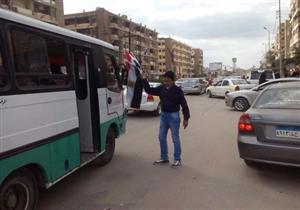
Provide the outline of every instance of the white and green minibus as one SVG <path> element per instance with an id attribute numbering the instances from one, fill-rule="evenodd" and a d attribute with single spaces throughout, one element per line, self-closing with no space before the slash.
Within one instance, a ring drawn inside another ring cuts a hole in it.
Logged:
<path id="1" fill-rule="evenodd" d="M 115 146 L 115 139 L 125 132 L 126 122 L 126 112 L 124 108 L 122 88 L 115 60 L 116 49 L 111 45 L 97 39 L 90 37 L 5 10 L 0 9 L 0 210 L 31 210 L 36 208 L 40 188 L 48 188 L 80 168 L 93 161 L 101 166 L 110 162 L 114 154 Z"/>

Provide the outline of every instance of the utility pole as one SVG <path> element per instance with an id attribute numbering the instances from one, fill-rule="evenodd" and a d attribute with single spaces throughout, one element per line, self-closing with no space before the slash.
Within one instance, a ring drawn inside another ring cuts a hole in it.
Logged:
<path id="1" fill-rule="evenodd" d="M 281 30 L 282 32 L 281 25 L 281 0 L 279 0 L 279 63 L 280 77 L 283 78 L 285 77 L 283 69 L 282 54 L 282 35 Z"/>

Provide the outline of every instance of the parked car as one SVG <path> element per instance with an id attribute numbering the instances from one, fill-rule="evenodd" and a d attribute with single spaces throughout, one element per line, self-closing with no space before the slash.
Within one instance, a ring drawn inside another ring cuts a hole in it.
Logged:
<path id="1" fill-rule="evenodd" d="M 275 76 L 274 72 L 271 70 L 253 70 L 253 72 L 252 70 L 248 76 L 248 77 L 247 82 L 248 80 L 251 84 L 255 84 L 257 85 L 259 84 L 259 80 L 260 76 L 262 73 L 263 72 L 267 73 L 266 74 L 266 80 L 269 81 L 277 79 L 275 77 Z"/>
<path id="2" fill-rule="evenodd" d="M 248 110 L 254 101 L 261 91 L 265 89 L 267 87 L 273 84 L 289 82 L 300 81 L 300 78 L 280 78 L 282 79 L 278 79 L 270 81 L 255 87 L 249 90 L 244 90 L 233 92 L 230 93 L 225 96 L 225 102 L 227 106 L 232 107 L 236 110 L 239 111 L 244 111 Z"/>
<path id="3" fill-rule="evenodd" d="M 225 97 L 225 95 L 231 92 L 236 91 L 253 88 L 253 85 L 247 83 L 247 81 L 243 79 L 232 79 L 228 78 L 230 79 L 224 79 L 218 82 L 214 85 L 207 88 L 207 93 L 210 98 L 215 97 L 213 96 Z"/>
<path id="4" fill-rule="evenodd" d="M 153 96 L 148 94 L 144 91 L 143 91 L 141 104 L 140 109 L 133 109 L 129 107 L 127 102 L 126 99 L 126 87 L 124 90 L 124 98 L 125 106 L 130 112 L 130 110 L 135 111 L 140 111 L 151 112 L 155 115 L 160 115 L 161 111 L 161 107 L 160 100 L 158 96 Z M 154 88 L 159 86 L 163 84 L 160 83 L 149 83 L 150 87 L 152 87 Z"/>
<path id="5" fill-rule="evenodd" d="M 244 160 L 246 164 L 251 165 L 256 162 L 260 162 L 300 167 L 300 90 L 300 82 L 292 82 L 288 83 L 281 83 L 269 86 L 260 94 L 250 109 L 246 113 L 242 115 L 239 121 L 238 146 L 240 157 Z"/>
<path id="6" fill-rule="evenodd" d="M 178 79 L 175 83 L 175 85 L 178 85 L 176 86 L 181 87 L 182 83 L 186 81 L 186 78 L 182 78 Z"/>
<path id="7" fill-rule="evenodd" d="M 207 82 L 204 80 L 200 78 L 186 78 L 181 85 L 182 90 L 184 93 L 185 94 L 204 94 L 206 90 L 207 86 Z"/>

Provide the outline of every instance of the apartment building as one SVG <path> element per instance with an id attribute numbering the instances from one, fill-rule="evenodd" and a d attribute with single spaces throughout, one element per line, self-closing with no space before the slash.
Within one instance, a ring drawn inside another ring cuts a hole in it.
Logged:
<path id="1" fill-rule="evenodd" d="M 195 76 L 198 75 L 203 75 L 203 50 L 199 48 L 193 48 L 192 51 L 192 63 L 191 61 L 193 68 L 193 73 Z"/>
<path id="2" fill-rule="evenodd" d="M 129 19 L 126 15 L 114 14 L 102 8 L 97 8 L 96 11 L 65 15 L 65 27 L 71 30 L 103 40 L 112 44 L 119 48 L 119 62 L 122 63 L 125 49 L 130 49 L 141 62 L 144 70 L 145 70 L 154 75 L 158 74 L 158 68 L 157 64 L 158 56 L 158 33 L 154 30 L 150 29 L 142 24 L 136 23 Z"/>
<path id="3" fill-rule="evenodd" d="M 280 48 L 281 46 L 281 51 L 283 58 L 285 57 L 286 47 L 286 43 L 285 38 L 286 40 L 285 33 L 286 35 L 285 23 L 281 23 L 281 32 L 280 30 L 281 35 L 279 35 L 279 31 L 277 32 L 274 45 L 274 54 L 276 59 L 279 59 L 280 55 Z M 280 39 L 281 37 L 281 41 Z"/>
<path id="4" fill-rule="evenodd" d="M 285 59 L 290 58 L 292 53 L 291 46 L 291 42 L 292 34 L 291 25 L 289 20 L 286 20 L 284 24 L 284 47 L 285 45 L 284 50 L 284 57 Z"/>
<path id="5" fill-rule="evenodd" d="M 291 34 L 290 47 L 292 52 L 294 48 L 300 47 L 300 0 L 291 0 L 291 2 L 290 9 L 291 7 L 290 16 L 290 20 Z"/>
<path id="6" fill-rule="evenodd" d="M 2 8 L 10 10 L 24 15 L 29 16 L 48 23 L 61 26 L 64 26 L 64 11 L 63 0 L 0 0 L 0 8 Z"/>
<path id="7" fill-rule="evenodd" d="M 189 77 L 193 76 L 193 72 L 194 68 L 192 60 L 192 48 L 189 46 L 179 41 L 175 40 L 171 38 L 159 38 L 158 51 L 158 56 L 159 70 L 161 74 L 166 71 L 171 70 L 176 71 L 177 76 L 180 77 Z"/>

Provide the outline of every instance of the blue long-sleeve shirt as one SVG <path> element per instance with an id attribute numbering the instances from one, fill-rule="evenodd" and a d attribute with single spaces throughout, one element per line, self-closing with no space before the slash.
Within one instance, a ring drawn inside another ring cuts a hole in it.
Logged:
<path id="1" fill-rule="evenodd" d="M 184 120 L 189 120 L 190 116 L 190 112 L 185 98 L 183 92 L 178 86 L 174 85 L 168 89 L 163 85 L 159 86 L 155 88 L 151 88 L 148 81 L 147 80 L 143 80 L 144 86 L 144 88 L 147 94 L 158 96 L 160 97 L 162 112 L 178 112 L 180 111 L 180 107 L 181 105 L 183 116 L 184 116 Z"/>

